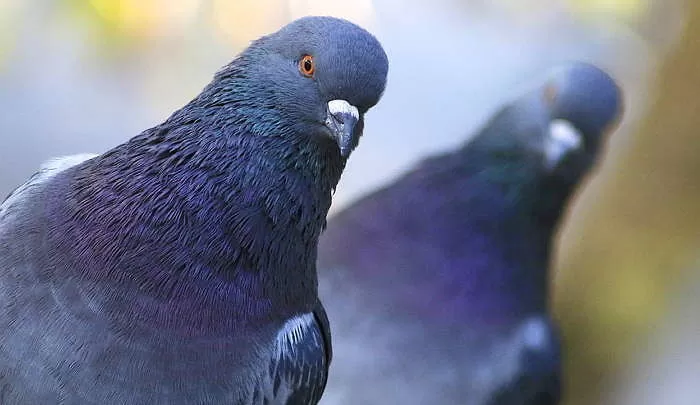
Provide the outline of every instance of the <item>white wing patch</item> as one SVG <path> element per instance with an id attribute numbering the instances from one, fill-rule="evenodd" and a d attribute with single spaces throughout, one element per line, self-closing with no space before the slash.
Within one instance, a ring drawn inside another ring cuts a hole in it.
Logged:
<path id="1" fill-rule="evenodd" d="M 551 345 L 551 329 L 545 318 L 538 316 L 533 316 L 523 321 L 514 329 L 512 334 L 502 341 L 495 344 L 491 351 L 491 357 L 480 367 L 475 375 L 479 385 L 487 388 L 480 391 L 487 394 L 492 392 L 500 386 L 505 386 L 519 377 L 522 372 L 522 352 L 527 351 L 534 351 L 547 350 L 548 345 Z"/>
<path id="2" fill-rule="evenodd" d="M 524 345 L 531 350 L 536 350 L 548 347 L 551 344 L 550 339 L 550 327 L 544 319 L 540 317 L 534 317 L 527 319 L 520 328 L 520 332 L 522 335 Z"/>
<path id="3" fill-rule="evenodd" d="M 307 313 L 290 319 L 286 322 L 278 333 L 275 346 L 277 358 L 282 358 L 282 356 L 288 356 L 293 355 L 296 347 L 302 341 L 304 337 L 315 324 L 314 314 Z"/>
<path id="4" fill-rule="evenodd" d="M 97 156 L 97 154 L 78 154 L 68 156 L 53 158 L 42 164 L 37 172 L 25 183 L 12 192 L 0 206 L 0 218 L 3 217 L 9 207 L 22 200 L 23 196 L 26 191 L 43 183 L 60 172 Z"/>
<path id="5" fill-rule="evenodd" d="M 275 339 L 272 362 L 276 365 L 274 369 L 264 377 L 265 381 L 260 385 L 264 387 L 264 397 L 269 401 L 276 403 L 286 403 L 293 393 L 295 385 L 294 380 L 297 376 L 283 372 L 280 374 L 279 366 L 286 361 L 293 361 L 301 344 L 307 336 L 308 333 L 312 333 L 315 326 L 315 316 L 311 313 L 307 313 L 288 320 L 279 331 Z M 276 384 L 276 378 L 281 380 L 279 385 Z"/>

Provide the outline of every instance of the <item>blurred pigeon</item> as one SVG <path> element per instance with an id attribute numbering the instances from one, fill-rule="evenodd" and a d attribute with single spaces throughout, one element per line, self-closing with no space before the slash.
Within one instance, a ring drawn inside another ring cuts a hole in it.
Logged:
<path id="1" fill-rule="evenodd" d="M 559 335 L 548 313 L 548 270 L 554 234 L 569 196 L 597 159 L 603 135 L 613 127 L 621 111 L 621 95 L 613 79 L 594 66 L 576 62 L 552 74 L 546 82 L 499 111 L 471 142 L 452 152 L 430 158 L 392 184 L 359 201 L 332 218 L 319 244 L 319 293 L 326 306 L 334 335 L 335 358 L 323 404 L 448 404 L 472 405 L 557 404 L 560 398 L 561 368 Z"/>
<path id="2" fill-rule="evenodd" d="M 316 247 L 331 201 L 332 192 L 362 131 L 364 113 L 379 101 L 384 89 L 388 67 L 387 57 L 378 41 L 366 31 L 344 20 L 308 16 L 258 40 L 216 74 L 200 95 L 159 125 L 101 155 L 66 158 L 52 161 L 0 205 L 0 404 L 317 404 L 325 386 L 331 351 L 327 319 L 317 295 Z"/>

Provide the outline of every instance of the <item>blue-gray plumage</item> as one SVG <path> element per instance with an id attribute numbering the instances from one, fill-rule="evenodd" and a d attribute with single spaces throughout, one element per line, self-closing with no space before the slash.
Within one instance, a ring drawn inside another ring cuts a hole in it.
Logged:
<path id="1" fill-rule="evenodd" d="M 548 272 L 553 236 L 572 191 L 598 158 L 603 135 L 613 127 L 621 110 L 621 95 L 613 79 L 592 65 L 577 63 L 566 66 L 540 86 L 501 109 L 471 141 L 456 150 L 425 160 L 402 178 L 363 199 L 331 218 L 319 245 L 319 290 L 334 331 L 334 360 L 323 404 L 549 405 L 560 401 L 560 344 L 556 328 L 548 313 Z"/>
<path id="2" fill-rule="evenodd" d="M 334 190 L 348 157 L 362 133 L 364 113 L 378 102 L 384 89 L 388 67 L 387 57 L 376 38 L 348 21 L 325 17 L 306 17 L 256 41 L 220 71 L 201 94 L 161 124 L 98 156 L 77 156 L 51 161 L 0 206 L 0 403 L 5 405 L 76 404 L 316 404 L 324 390 L 331 353 L 328 321 L 317 295 L 316 248 Z"/>

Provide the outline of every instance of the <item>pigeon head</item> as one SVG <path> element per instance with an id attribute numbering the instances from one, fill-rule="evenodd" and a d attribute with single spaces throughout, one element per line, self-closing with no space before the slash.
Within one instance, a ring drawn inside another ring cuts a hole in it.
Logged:
<path id="1" fill-rule="evenodd" d="M 615 126 L 622 110 L 622 99 L 620 90 L 613 78 L 600 69 L 592 65 L 584 63 L 574 63 L 556 70 L 548 83 L 550 102 L 550 114 L 553 120 L 563 121 L 579 134 L 584 148 L 593 152 L 597 150 L 601 137 Z"/>
<path id="2" fill-rule="evenodd" d="M 622 97 L 620 89 L 612 77 L 597 67 L 584 63 L 572 63 L 556 69 L 548 75 L 544 83 L 517 99 L 498 113 L 468 147 L 482 157 L 488 157 L 489 161 L 484 172 L 491 175 L 490 179 L 502 182 L 507 181 L 518 188 L 511 193 L 521 199 L 531 195 L 543 211 L 554 209 L 552 219 L 556 219 L 559 211 L 554 205 L 561 206 L 573 188 L 595 163 L 604 135 L 614 129 L 622 111 Z M 539 197 L 550 195 L 552 204 L 543 204 Z"/>
<path id="3" fill-rule="evenodd" d="M 594 164 L 605 135 L 617 126 L 622 110 L 622 94 L 614 79 L 597 67 L 584 63 L 574 63 L 556 70 L 547 83 L 549 125 L 548 134 L 544 146 L 545 160 L 547 165 L 553 172 L 553 176 L 575 181 Z"/>
<path id="4" fill-rule="evenodd" d="M 225 90 L 235 81 L 236 94 L 231 96 L 254 99 L 258 102 L 263 101 L 268 110 L 257 111 L 258 114 L 279 114 L 270 122 L 294 122 L 296 131 L 306 136 L 335 141 L 342 157 L 346 159 L 357 145 L 362 134 L 364 114 L 378 102 L 384 91 L 388 69 L 388 59 L 382 47 L 375 37 L 360 27 L 347 21 L 330 17 L 305 17 L 292 22 L 278 31 L 255 41 L 235 60 L 219 72 L 216 82 Z"/>

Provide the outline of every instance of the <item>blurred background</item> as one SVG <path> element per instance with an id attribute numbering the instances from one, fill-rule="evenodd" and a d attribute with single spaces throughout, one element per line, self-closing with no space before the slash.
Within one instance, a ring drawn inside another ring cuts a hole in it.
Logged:
<path id="1" fill-rule="evenodd" d="M 700 319 L 695 308 L 700 308 L 700 165 L 700 101 L 700 2 L 669 0 L 342 0 L 0 0 L 0 195 L 5 195 L 22 182 L 48 157 L 79 152 L 101 152 L 158 123 L 197 94 L 217 70 L 257 36 L 274 31 L 289 20 L 312 13 L 347 17 L 378 35 L 391 59 L 388 89 L 382 102 L 368 114 L 365 135 L 349 164 L 335 198 L 334 210 L 390 180 L 422 157 L 465 141 L 499 106 L 522 91 L 559 62 L 577 59 L 595 63 L 612 73 L 625 89 L 626 115 L 619 130 L 609 138 L 603 163 L 580 191 L 561 230 L 552 282 L 556 309 L 567 345 L 566 404 L 654 404 L 697 405 L 700 401 Z"/>

